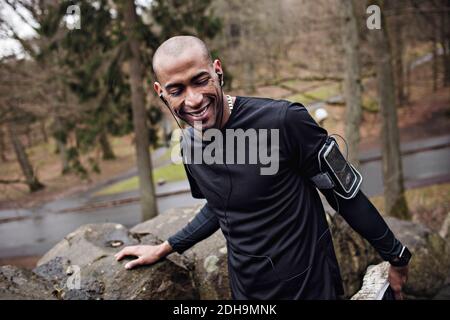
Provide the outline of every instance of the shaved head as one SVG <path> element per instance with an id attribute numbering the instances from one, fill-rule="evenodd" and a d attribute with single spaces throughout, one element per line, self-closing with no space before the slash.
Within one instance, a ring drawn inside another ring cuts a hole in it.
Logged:
<path id="1" fill-rule="evenodd" d="M 162 43 L 155 52 L 153 58 L 153 69 L 155 80 L 153 87 L 156 93 L 175 116 L 192 126 L 196 123 L 201 123 L 202 130 L 222 127 L 229 116 L 228 104 L 224 99 L 224 94 L 222 88 L 223 71 L 220 59 L 212 60 L 210 53 L 204 42 L 195 36 L 175 36 Z"/>
<path id="2" fill-rule="evenodd" d="M 177 36 L 170 38 L 164 42 L 158 47 L 153 56 L 152 65 L 154 74 L 157 80 L 161 65 L 175 58 L 180 57 L 184 53 L 189 50 L 189 51 L 193 50 L 197 51 L 200 58 L 205 60 L 208 64 L 212 64 L 212 58 L 210 53 L 206 45 L 203 41 L 196 37 L 192 36 Z"/>

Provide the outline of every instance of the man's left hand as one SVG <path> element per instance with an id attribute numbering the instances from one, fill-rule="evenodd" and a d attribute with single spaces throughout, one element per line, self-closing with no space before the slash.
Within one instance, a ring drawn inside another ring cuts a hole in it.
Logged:
<path id="1" fill-rule="evenodd" d="M 405 284 L 408 278 L 408 266 L 400 267 L 396 267 L 391 265 L 389 269 L 388 282 L 389 280 L 390 285 L 394 292 L 395 298 L 397 300 L 403 300 L 402 288 Z"/>

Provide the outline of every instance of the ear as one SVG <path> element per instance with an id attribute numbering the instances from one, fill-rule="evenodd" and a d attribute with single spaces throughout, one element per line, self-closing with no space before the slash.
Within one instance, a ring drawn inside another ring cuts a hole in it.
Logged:
<path id="1" fill-rule="evenodd" d="M 154 82 L 153 87 L 157 95 L 160 96 L 162 93 L 162 88 L 159 82 Z"/>
<path id="2" fill-rule="evenodd" d="M 214 71 L 217 73 L 222 73 L 223 75 L 223 71 L 221 61 L 219 59 L 215 59 L 217 60 L 214 60 L 213 65 Z"/>

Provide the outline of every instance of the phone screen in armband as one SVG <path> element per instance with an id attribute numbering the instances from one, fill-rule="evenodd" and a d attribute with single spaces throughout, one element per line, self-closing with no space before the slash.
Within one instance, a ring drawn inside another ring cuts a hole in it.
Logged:
<path id="1" fill-rule="evenodd" d="M 325 160 L 327 164 L 332 170 L 336 178 L 345 192 L 349 192 L 357 181 L 357 176 L 340 151 L 336 143 L 333 141 L 327 149 L 324 155 Z"/>

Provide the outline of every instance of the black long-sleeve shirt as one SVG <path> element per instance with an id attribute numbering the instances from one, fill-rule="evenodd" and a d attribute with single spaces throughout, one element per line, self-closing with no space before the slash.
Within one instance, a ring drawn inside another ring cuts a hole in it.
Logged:
<path id="1" fill-rule="evenodd" d="M 317 154 L 327 137 L 327 132 L 314 121 L 302 105 L 282 100 L 237 97 L 232 114 L 221 132 L 225 134 L 228 129 L 279 129 L 279 169 L 276 175 L 265 176 L 260 174 L 261 164 L 185 164 L 187 173 L 194 198 L 207 198 L 207 203 L 189 224 L 168 239 L 175 251 L 181 253 L 221 228 L 227 241 L 231 290 L 234 299 L 331 299 L 343 293 L 340 274 L 322 204 L 319 195 L 309 178 L 319 173 Z M 368 240 L 386 261 L 399 254 L 402 246 L 373 205 L 361 191 L 352 199 L 346 200 L 334 195 L 331 190 L 322 190 L 330 205 L 341 214 L 351 227 Z M 189 139 L 196 139 L 191 129 Z M 208 143 L 202 142 L 202 150 Z"/>

